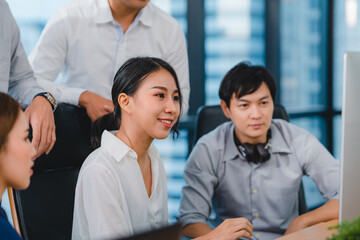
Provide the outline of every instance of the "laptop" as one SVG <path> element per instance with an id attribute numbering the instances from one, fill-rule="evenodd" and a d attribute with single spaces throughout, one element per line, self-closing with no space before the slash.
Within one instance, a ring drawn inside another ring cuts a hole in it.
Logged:
<path id="1" fill-rule="evenodd" d="M 341 171 L 340 175 L 341 179 L 340 204 L 339 222 L 346 220 L 351 221 L 360 215 L 360 192 L 359 188 L 360 182 L 360 107 L 359 100 L 360 92 L 360 52 L 347 52 L 344 56 L 343 83 L 342 131 L 341 162 Z"/>
<path id="2" fill-rule="evenodd" d="M 181 228 L 181 224 L 177 223 L 172 225 L 168 226 L 155 230 L 147 232 L 141 233 L 131 237 L 123 238 L 120 240 L 180 240 L 181 238 L 181 234 L 180 232 Z"/>

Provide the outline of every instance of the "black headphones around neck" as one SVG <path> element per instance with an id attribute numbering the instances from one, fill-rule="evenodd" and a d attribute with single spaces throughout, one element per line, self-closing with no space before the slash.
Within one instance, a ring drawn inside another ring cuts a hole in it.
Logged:
<path id="1" fill-rule="evenodd" d="M 267 135 L 267 142 L 265 143 L 252 144 L 246 143 L 241 143 L 237 137 L 234 129 L 234 141 L 236 146 L 237 146 L 240 153 L 248 162 L 252 162 L 257 164 L 260 163 L 260 164 L 265 162 L 269 160 L 271 155 L 269 149 L 271 145 L 271 131 L 269 128 Z"/>

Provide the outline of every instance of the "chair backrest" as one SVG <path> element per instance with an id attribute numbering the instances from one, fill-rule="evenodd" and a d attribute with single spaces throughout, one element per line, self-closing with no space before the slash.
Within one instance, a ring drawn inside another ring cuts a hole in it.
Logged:
<path id="1" fill-rule="evenodd" d="M 200 137 L 209 132 L 213 130 L 218 126 L 223 123 L 229 120 L 224 114 L 219 104 L 215 106 L 201 106 L 198 110 L 196 116 L 195 124 L 194 145 Z M 307 213 L 308 209 L 306 203 L 304 191 L 302 182 L 298 191 L 299 206 L 299 214 Z M 275 104 L 274 108 L 273 117 L 275 119 L 283 119 L 289 121 L 290 119 L 288 114 L 283 106 L 279 104 Z"/>
<path id="2" fill-rule="evenodd" d="M 194 141 L 194 145 L 200 137 L 213 130 L 218 126 L 226 121 L 230 121 L 224 114 L 219 104 L 213 106 L 201 106 L 197 111 L 195 122 L 195 128 Z M 273 118 L 279 118 L 284 120 L 289 121 L 289 116 L 283 106 L 279 104 L 275 104 L 273 114 Z"/>
<path id="3" fill-rule="evenodd" d="M 52 151 L 48 155 L 44 154 L 35 160 L 34 172 L 28 189 L 20 191 L 14 189 L 14 198 L 21 234 L 25 240 L 58 239 L 71 239 L 73 213 L 75 188 L 79 171 L 82 164 L 91 151 L 90 144 L 90 138 L 91 122 L 86 113 L 85 109 L 65 104 L 60 104 L 55 112 L 56 135 L 57 139 Z"/>

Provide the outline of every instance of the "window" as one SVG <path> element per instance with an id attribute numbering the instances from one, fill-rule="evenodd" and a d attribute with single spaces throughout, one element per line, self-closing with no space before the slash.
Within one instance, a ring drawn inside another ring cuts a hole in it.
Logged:
<path id="1" fill-rule="evenodd" d="M 323 46 L 326 42 L 326 37 L 322 30 L 326 20 L 326 16 L 323 16 L 321 5 L 312 3 L 320 0 L 311 1 L 281 0 L 281 24 L 280 28 L 281 32 L 281 76 L 280 83 L 281 101 L 287 110 L 289 112 L 308 111 L 314 109 L 322 109 L 326 103 L 326 81 L 323 76 L 324 65 L 322 59 L 324 52 Z M 315 99 L 311 96 L 317 96 Z"/>
<path id="2" fill-rule="evenodd" d="M 244 0 L 240 1 L 236 0 L 205 0 L 205 97 L 205 101 L 206 105 L 216 105 L 220 103 L 218 95 L 218 90 L 222 79 L 228 70 L 238 63 L 245 60 L 257 65 L 264 65 L 265 59 L 265 1 L 261 0 Z"/>
<path id="3" fill-rule="evenodd" d="M 318 0 L 281 0 L 280 3 L 280 51 L 281 57 L 280 64 L 281 74 L 279 90 L 280 96 L 280 101 L 290 114 L 291 122 L 307 130 L 313 134 L 326 146 L 327 132 L 325 118 L 318 115 L 327 108 L 327 95 L 326 60 L 324 57 L 326 53 L 327 38 L 326 31 L 327 17 L 326 12 L 327 6 L 324 1 Z M 315 185 L 310 178 L 304 177 L 304 187 L 306 199 L 309 208 L 311 209 L 320 205 L 324 202 Z M 292 117 L 291 113 L 296 113 L 298 117 Z M 314 114 L 306 115 L 301 114 L 309 112 Z"/>

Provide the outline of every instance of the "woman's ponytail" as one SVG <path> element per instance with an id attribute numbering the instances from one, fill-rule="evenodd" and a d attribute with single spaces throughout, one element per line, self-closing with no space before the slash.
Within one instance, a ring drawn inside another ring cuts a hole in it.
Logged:
<path id="1" fill-rule="evenodd" d="M 121 112 L 118 105 L 117 105 L 114 111 L 111 112 L 98 119 L 92 124 L 91 133 L 91 140 L 90 138 L 91 143 L 91 147 L 94 149 L 100 147 L 101 140 L 101 136 L 104 130 L 110 130 L 108 131 L 114 130 L 118 130 L 120 126 L 121 118 L 120 116 Z"/>

